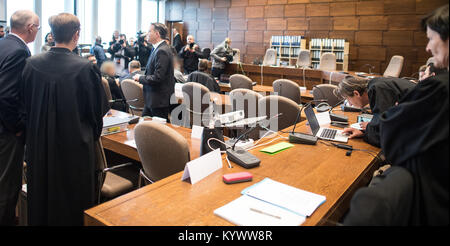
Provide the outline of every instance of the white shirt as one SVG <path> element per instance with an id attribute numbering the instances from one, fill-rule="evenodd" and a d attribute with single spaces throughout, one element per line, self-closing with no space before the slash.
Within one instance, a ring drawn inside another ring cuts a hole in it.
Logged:
<path id="1" fill-rule="evenodd" d="M 164 42 L 165 42 L 165 40 L 161 40 L 161 41 L 153 45 L 155 50 L 156 49 Z"/>

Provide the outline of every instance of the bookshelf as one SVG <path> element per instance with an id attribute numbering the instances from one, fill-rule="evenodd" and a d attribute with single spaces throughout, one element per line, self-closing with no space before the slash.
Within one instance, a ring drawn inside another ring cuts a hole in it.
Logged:
<path id="1" fill-rule="evenodd" d="M 301 49 L 306 49 L 306 39 L 302 36 L 272 36 L 270 43 L 270 48 L 277 50 L 276 65 L 280 66 L 295 67 L 298 57 L 298 55 Z"/>
<path id="2" fill-rule="evenodd" d="M 323 39 L 315 38 L 310 40 L 309 44 L 309 48 L 311 57 L 311 65 L 313 69 L 318 69 L 321 55 L 326 52 L 333 52 L 336 56 L 336 69 L 339 71 L 348 71 L 349 49 L 349 42 L 347 42 L 343 39 L 329 39 L 327 38 Z"/>

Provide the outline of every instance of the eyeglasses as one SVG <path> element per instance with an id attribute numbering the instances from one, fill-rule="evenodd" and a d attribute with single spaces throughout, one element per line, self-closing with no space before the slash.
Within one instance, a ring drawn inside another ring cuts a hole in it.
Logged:
<path id="1" fill-rule="evenodd" d="M 37 30 L 40 30 L 41 28 L 41 26 L 36 24 L 33 24 L 31 25 L 37 27 Z"/>

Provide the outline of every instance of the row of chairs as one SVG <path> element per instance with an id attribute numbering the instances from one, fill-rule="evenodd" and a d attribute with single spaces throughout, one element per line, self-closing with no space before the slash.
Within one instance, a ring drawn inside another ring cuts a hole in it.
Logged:
<path id="1" fill-rule="evenodd" d="M 395 55 L 391 59 L 383 75 L 385 77 L 399 77 L 403 66 L 404 60 L 403 56 Z M 326 71 L 336 71 L 336 55 L 331 52 L 325 52 L 321 54 L 320 62 L 318 69 Z M 300 50 L 296 64 L 297 67 L 302 68 L 311 68 L 311 59 L 309 50 Z M 276 61 L 277 51 L 271 48 L 266 50 L 263 62 L 263 66 L 267 66 L 276 65 Z"/>

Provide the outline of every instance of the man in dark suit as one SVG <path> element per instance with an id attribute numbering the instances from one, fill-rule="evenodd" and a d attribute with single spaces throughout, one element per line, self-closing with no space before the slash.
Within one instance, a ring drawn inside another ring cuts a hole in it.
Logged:
<path id="1" fill-rule="evenodd" d="M 175 27 L 174 29 L 173 27 L 173 36 L 174 34 L 173 41 L 173 45 L 175 48 L 178 55 L 178 51 L 179 53 L 183 46 L 183 45 L 182 41 L 181 36 Z"/>
<path id="2" fill-rule="evenodd" d="M 173 57 L 171 48 L 167 44 L 164 39 L 165 39 L 168 32 L 166 25 L 159 23 L 152 23 L 148 34 L 148 38 L 154 48 L 149 59 L 146 69 L 145 75 L 136 75 L 132 78 L 143 85 L 144 98 L 145 102 L 145 107 L 143 112 L 143 116 L 152 116 L 168 119 L 170 104 L 170 98 L 174 91 L 174 82 L 175 84 L 174 76 Z"/>
<path id="3" fill-rule="evenodd" d="M 24 112 L 23 105 L 21 101 L 20 82 L 20 76 L 24 67 L 26 59 L 31 55 L 26 43 L 33 42 L 40 27 L 39 17 L 34 13 L 30 11 L 17 11 L 11 17 L 11 33 L 0 41 L 0 138 L 0 225 L 14 225 L 15 213 L 15 208 L 21 186 L 22 178 L 24 147 L 23 133 L 25 128 Z"/>

